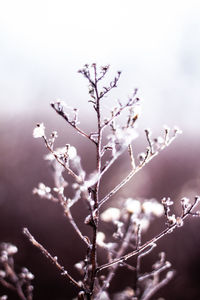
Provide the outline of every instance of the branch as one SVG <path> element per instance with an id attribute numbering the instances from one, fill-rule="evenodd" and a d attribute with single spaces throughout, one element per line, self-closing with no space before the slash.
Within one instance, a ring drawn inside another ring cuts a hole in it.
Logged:
<path id="1" fill-rule="evenodd" d="M 83 182 L 83 180 L 70 169 L 66 164 L 67 163 L 63 163 L 61 159 L 59 159 L 58 155 L 57 155 L 49 144 L 47 139 L 46 136 L 43 136 L 43 138 L 45 142 L 47 148 L 53 155 L 58 163 L 63 166 L 66 171 L 80 184 L 84 183 Z"/>
<path id="2" fill-rule="evenodd" d="M 168 227 L 160 233 L 158 235 L 142 245 L 142 246 L 135 250 L 119 258 L 115 259 L 111 262 L 105 264 L 97 268 L 97 272 L 112 266 L 118 263 L 125 261 L 134 256 L 141 253 L 142 252 L 147 248 L 159 240 L 167 234 L 172 232 L 175 228 L 179 227 L 179 224 L 177 223 L 174 224 Z M 200 197 L 196 196 L 195 199 L 194 203 L 192 204 L 190 208 L 181 218 L 183 221 L 189 214 L 190 216 L 191 212 L 196 206 L 199 202 L 200 201 Z"/>
<path id="3" fill-rule="evenodd" d="M 152 295 L 156 293 L 159 289 L 168 284 L 169 281 L 173 278 L 174 274 L 174 272 L 173 271 L 169 271 L 164 279 L 158 283 L 145 293 L 144 294 L 141 299 L 142 300 L 149 300 L 152 296 Z"/>
<path id="4" fill-rule="evenodd" d="M 99 204 L 99 208 L 106 202 L 117 192 L 126 184 L 130 181 L 135 174 L 139 171 L 148 163 L 155 157 L 163 150 L 172 143 L 177 136 L 177 132 L 175 131 L 173 136 L 172 136 L 170 140 L 164 142 L 164 144 L 162 144 L 158 150 L 152 153 L 150 148 L 148 146 L 147 150 L 146 155 L 143 161 L 134 169 L 112 190 L 101 200 Z"/>
<path id="5" fill-rule="evenodd" d="M 89 238 L 85 236 L 83 236 L 82 232 L 81 232 L 76 223 L 74 220 L 74 219 L 71 214 L 70 208 L 69 207 L 65 209 L 65 214 L 67 217 L 70 223 L 75 230 L 76 232 L 84 243 L 85 243 L 90 249 L 91 245 Z"/>
<path id="6" fill-rule="evenodd" d="M 132 237 L 134 228 L 131 219 L 129 219 L 129 224 L 128 228 L 121 245 L 119 249 L 116 254 L 117 259 L 118 258 L 123 255 L 129 245 L 130 241 Z M 107 277 L 99 291 L 97 295 L 97 299 L 95 300 L 99 300 L 101 296 L 101 293 L 108 288 L 114 276 L 116 271 L 119 266 L 115 264 L 109 271 Z M 127 263 L 121 262 L 128 267 L 129 267 L 129 265 Z M 130 269 L 135 271 L 135 268 L 131 266 L 130 267 Z M 97 267 L 97 271 L 98 273 L 98 269 Z"/>
<path id="7" fill-rule="evenodd" d="M 112 121 L 122 113 L 125 109 L 129 107 L 129 108 L 134 106 L 134 104 L 136 104 L 139 100 L 138 98 L 134 98 L 136 95 L 137 91 L 136 89 L 132 97 L 132 99 L 131 97 L 125 105 L 123 105 L 120 103 L 119 102 L 120 107 L 115 111 L 111 111 L 112 113 L 112 115 L 110 119 L 106 121 L 104 121 L 104 126 L 103 124 L 101 128 L 103 129 L 107 126 L 112 123 Z M 135 122 L 137 118 L 133 121 Z"/>
<path id="8" fill-rule="evenodd" d="M 62 275 L 70 280 L 78 289 L 82 289 L 82 288 L 76 280 L 72 278 L 70 274 L 64 269 L 64 267 L 59 264 L 57 260 L 57 257 L 53 257 L 39 242 L 38 243 L 32 234 L 31 234 L 27 228 L 23 228 L 23 232 L 24 234 L 34 246 L 40 250 L 43 254 L 48 259 L 54 264 L 55 264 L 57 268 L 61 271 L 61 275 Z"/>
<path id="9" fill-rule="evenodd" d="M 57 113 L 63 118 L 64 118 L 65 121 L 67 121 L 67 123 L 73 127 L 77 132 L 88 139 L 94 143 L 95 143 L 90 137 L 88 134 L 83 131 L 77 126 L 75 121 L 70 121 L 67 115 L 63 109 L 63 108 L 60 103 L 60 102 L 53 102 L 50 104 L 51 106 L 56 112 Z M 57 104 L 57 108 L 56 106 Z"/>

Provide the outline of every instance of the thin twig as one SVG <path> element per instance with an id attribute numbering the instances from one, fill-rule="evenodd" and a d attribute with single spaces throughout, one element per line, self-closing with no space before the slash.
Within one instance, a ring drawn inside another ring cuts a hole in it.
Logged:
<path id="1" fill-rule="evenodd" d="M 128 150 L 131 160 L 131 165 L 133 170 L 136 168 L 135 161 L 133 153 L 132 145 L 131 144 L 128 146 Z"/>
<path id="2" fill-rule="evenodd" d="M 94 143 L 95 143 L 90 137 L 88 134 L 83 131 L 76 125 L 69 121 L 68 117 L 64 111 L 62 110 L 57 109 L 55 104 L 57 103 L 51 103 L 51 106 L 56 112 L 57 113 L 63 118 L 66 120 L 64 121 L 68 121 L 66 122 L 70 125 L 80 134 Z"/>
<path id="3" fill-rule="evenodd" d="M 144 294 L 141 298 L 141 300 L 149 300 L 152 296 L 153 295 L 160 289 L 164 286 L 168 284 L 169 281 L 173 278 L 174 274 L 174 272 L 172 271 L 170 271 L 165 278 L 150 289 L 145 293 Z"/>
<path id="4" fill-rule="evenodd" d="M 14 291 L 16 291 L 16 287 L 2 278 L 1 276 L 0 278 L 0 282 L 4 287 Z"/>
<path id="5" fill-rule="evenodd" d="M 40 244 L 29 231 L 27 228 L 24 228 L 23 231 L 24 234 L 34 246 L 38 248 L 46 257 L 48 259 L 61 271 L 61 275 L 62 275 L 67 278 L 79 289 L 81 289 L 81 287 L 77 281 L 67 272 L 63 266 L 58 263 L 57 258 L 58 257 L 54 257 L 43 247 L 44 246 Z"/>
<path id="6" fill-rule="evenodd" d="M 134 227 L 130 217 L 129 220 L 129 225 L 126 234 L 118 251 L 116 257 L 116 259 L 122 256 L 124 252 L 125 252 L 129 245 L 130 239 L 132 238 Z M 98 300 L 101 295 L 101 293 L 109 287 L 110 283 L 112 280 L 119 265 L 115 264 L 116 265 L 113 265 L 109 272 L 105 281 L 103 285 L 99 291 L 96 300 Z M 132 267 L 132 271 L 134 269 L 135 271 L 135 268 Z"/>
<path id="7" fill-rule="evenodd" d="M 135 289 L 137 296 L 139 291 L 138 288 L 138 281 L 140 273 L 141 261 L 141 255 L 138 255 L 136 259 L 136 266 L 135 283 Z M 139 224 L 137 229 L 136 238 L 137 238 L 136 241 L 136 249 L 139 249 L 141 245 L 141 225 Z"/>
<path id="8" fill-rule="evenodd" d="M 133 107 L 135 103 L 139 102 L 138 101 L 138 98 L 134 99 L 135 95 L 134 93 L 133 98 L 129 99 L 127 103 L 123 106 L 120 106 L 118 110 L 112 112 L 112 115 L 110 119 L 105 122 L 107 123 L 104 123 L 101 127 L 102 130 L 106 129 L 104 128 L 106 127 L 112 123 L 114 119 L 115 119 L 127 108 Z"/>
<path id="9" fill-rule="evenodd" d="M 130 181 L 133 176 L 139 171 L 148 163 L 155 157 L 159 154 L 161 150 L 163 150 L 172 143 L 172 142 L 176 137 L 178 135 L 175 135 L 171 137 L 167 144 L 164 144 L 160 147 L 161 148 L 152 154 L 151 155 L 150 150 L 148 147 L 147 150 L 146 156 L 145 158 L 141 164 L 140 164 L 136 167 L 116 186 L 99 202 L 99 208 L 106 202 L 117 192 L 126 184 Z"/>
<path id="10" fill-rule="evenodd" d="M 13 283 L 13 285 L 7 282 L 7 287 L 12 289 L 12 285 L 13 286 L 20 299 L 25 300 L 26 300 L 26 298 L 22 289 L 22 284 L 21 284 L 19 279 L 14 269 L 14 264 L 12 260 L 11 259 L 11 263 L 6 262 L 5 264 L 4 262 L 4 267 L 8 276 Z M 4 280 L 4 284 L 5 286 L 6 282 L 3 278 L 2 280 Z M 2 283 L 3 285 L 3 282 Z"/>
<path id="11" fill-rule="evenodd" d="M 90 248 L 91 246 L 91 244 L 88 237 L 84 236 L 83 235 L 79 228 L 78 227 L 73 217 L 72 217 L 70 208 L 69 207 L 65 209 L 65 214 L 67 217 L 70 223 L 75 230 L 76 232 L 84 243 Z"/>
<path id="12" fill-rule="evenodd" d="M 43 138 L 45 142 L 45 144 L 47 148 L 53 155 L 59 164 L 63 166 L 66 171 L 79 183 L 82 184 L 83 182 L 83 180 L 70 169 L 66 164 L 62 162 L 63 161 L 59 159 L 58 155 L 57 155 L 49 144 L 47 140 L 46 136 L 43 136 Z"/>
<path id="13" fill-rule="evenodd" d="M 139 276 L 138 280 L 141 281 L 148 278 L 156 275 L 157 274 L 162 272 L 171 267 L 171 264 L 169 263 L 164 262 L 166 263 L 160 267 L 159 268 L 154 270 L 149 273 L 144 274 L 140 276 Z"/>

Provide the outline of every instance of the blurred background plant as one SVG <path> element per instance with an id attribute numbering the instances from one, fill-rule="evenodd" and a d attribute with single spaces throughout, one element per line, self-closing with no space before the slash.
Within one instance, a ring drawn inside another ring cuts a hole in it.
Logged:
<path id="1" fill-rule="evenodd" d="M 199 130 L 198 126 L 199 110 L 199 62 L 200 34 L 199 13 L 200 7 L 198 1 L 177 1 L 162 3 L 158 1 L 127 1 L 125 5 L 118 1 L 96 3 L 92 1 L 74 1 L 70 3 L 50 1 L 7 1 L 0 4 L 1 23 L 0 30 L 1 48 L 0 65 L 1 104 L 0 117 L 0 158 L 0 196 L 1 241 L 11 242 L 19 247 L 19 251 L 15 257 L 18 265 L 28 267 L 36 277 L 34 281 L 36 299 L 43 299 L 49 292 L 48 299 L 63 299 L 66 290 L 72 298 L 74 292 L 64 282 L 60 282 L 52 266 L 48 265 L 39 254 L 28 245 L 21 233 L 21 228 L 27 226 L 61 257 L 65 257 L 65 265 L 71 264 L 70 258 L 72 252 L 75 260 L 79 257 L 78 248 L 69 247 L 66 236 L 67 231 L 74 246 L 77 240 L 68 229 L 68 224 L 60 218 L 60 211 L 54 204 L 34 199 L 30 192 L 38 183 L 38 176 L 50 186 L 52 182 L 47 164 L 38 158 L 46 153 L 43 146 L 33 142 L 31 134 L 34 124 L 38 122 L 48 123 L 49 133 L 55 128 L 60 134 L 60 147 L 65 143 L 68 136 L 75 147 L 81 149 L 82 163 L 87 172 L 92 171 L 94 158 L 86 142 L 78 140 L 70 127 L 63 131 L 63 120 L 59 120 L 48 106 L 49 100 L 53 100 L 59 96 L 71 105 L 80 108 L 81 123 L 85 129 L 90 130 L 95 116 L 89 113 L 85 89 L 85 83 L 76 73 L 77 69 L 87 61 L 96 61 L 99 65 L 109 62 L 113 67 L 113 74 L 118 69 L 124 71 L 118 91 L 113 91 L 113 98 L 122 99 L 137 86 L 144 103 L 138 129 L 140 134 L 147 125 L 157 135 L 164 122 L 171 126 L 178 125 L 184 133 L 175 144 L 142 171 L 126 189 L 120 192 L 121 197 L 126 198 L 130 196 L 130 189 L 132 197 L 151 198 L 161 199 L 163 195 L 170 196 L 178 206 L 178 199 L 184 196 L 191 198 L 199 193 Z M 154 262 L 157 258 L 156 252 L 167 248 L 167 257 L 177 271 L 176 277 L 160 295 L 168 299 L 191 299 L 200 298 L 199 281 L 199 250 L 198 222 L 191 220 L 185 228 L 161 241 L 159 250 L 155 250 Z M 125 172 L 129 163 L 122 155 L 123 162 L 120 166 L 120 172 Z M 109 174 L 104 183 L 106 193 L 109 189 L 110 179 Z M 142 150 L 145 140 L 137 147 Z M 77 217 L 81 218 L 81 212 L 76 211 Z M 174 257 L 174 248 L 179 255 Z M 61 239 L 63 246 L 58 246 Z M 115 165 L 118 172 L 119 165 Z"/>

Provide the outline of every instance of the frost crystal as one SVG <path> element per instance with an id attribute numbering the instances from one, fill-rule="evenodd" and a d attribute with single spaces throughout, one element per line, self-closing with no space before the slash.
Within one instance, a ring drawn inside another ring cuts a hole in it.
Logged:
<path id="1" fill-rule="evenodd" d="M 40 138 L 45 136 L 45 128 L 43 123 L 39 123 L 41 124 L 36 124 L 38 125 L 34 128 L 33 133 L 33 137 L 36 138 Z"/>

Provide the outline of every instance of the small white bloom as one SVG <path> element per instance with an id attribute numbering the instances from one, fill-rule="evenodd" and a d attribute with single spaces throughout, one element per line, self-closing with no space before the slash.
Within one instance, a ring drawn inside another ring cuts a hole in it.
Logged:
<path id="1" fill-rule="evenodd" d="M 153 205 L 153 214 L 157 217 L 161 217 L 164 213 L 164 209 L 163 205 L 157 202 L 154 202 Z"/>
<path id="2" fill-rule="evenodd" d="M 99 245 L 101 247 L 105 247 L 105 243 L 104 242 L 105 238 L 105 234 L 103 232 L 99 232 L 97 233 L 97 237 L 96 241 L 97 245 Z"/>
<path id="3" fill-rule="evenodd" d="M 34 279 L 34 275 L 30 272 L 29 271 L 26 275 L 27 279 L 29 280 L 33 280 Z"/>
<path id="4" fill-rule="evenodd" d="M 82 271 L 85 265 L 84 261 L 79 261 L 81 262 L 77 262 L 74 266 L 78 271 Z"/>
<path id="5" fill-rule="evenodd" d="M 140 201 L 130 198 L 128 198 L 125 203 L 125 207 L 128 212 L 132 214 L 140 214 L 141 210 L 141 205 Z"/>
<path id="6" fill-rule="evenodd" d="M 20 277 L 25 279 L 32 280 L 34 279 L 34 275 L 26 268 L 22 268 L 22 274 L 21 272 Z"/>
<path id="7" fill-rule="evenodd" d="M 7 249 L 7 251 L 8 255 L 12 255 L 18 252 L 18 248 L 14 245 L 12 245 L 10 244 Z"/>
<path id="8" fill-rule="evenodd" d="M 142 205 L 143 212 L 148 215 L 150 215 L 152 212 L 153 207 L 153 203 L 150 201 L 145 201 Z"/>
<path id="9" fill-rule="evenodd" d="M 179 227 L 183 226 L 184 223 L 182 218 L 181 217 L 177 217 L 176 220 L 177 226 Z"/>
<path id="10" fill-rule="evenodd" d="M 168 206 L 174 205 L 173 204 L 174 202 L 169 198 L 171 197 L 166 197 L 168 198 L 165 197 L 163 198 L 162 199 L 162 204 Z"/>
<path id="11" fill-rule="evenodd" d="M 168 271 L 166 275 L 167 280 L 168 279 L 171 279 L 174 275 L 174 271 Z"/>
<path id="12" fill-rule="evenodd" d="M 53 190 L 57 193 L 61 195 L 63 195 L 64 191 L 64 186 L 59 186 L 61 187 L 54 187 Z"/>
<path id="13" fill-rule="evenodd" d="M 115 243 L 109 242 L 111 243 L 108 243 L 104 244 L 104 247 L 108 249 L 110 251 L 114 250 L 117 246 L 119 244 Z"/>
<path id="14" fill-rule="evenodd" d="M 5 278 L 6 276 L 6 272 L 2 270 L 0 270 L 0 276 L 1 278 Z"/>
<path id="15" fill-rule="evenodd" d="M 50 153 L 46 155 L 44 157 L 45 160 L 53 161 L 55 158 L 53 154 L 52 153 Z"/>
<path id="16" fill-rule="evenodd" d="M 132 117 L 137 118 L 141 115 L 142 108 L 141 110 L 141 103 L 137 103 L 136 105 L 135 103 L 134 110 L 134 116 Z"/>
<path id="17" fill-rule="evenodd" d="M 159 144 L 163 144 L 164 142 L 164 141 L 163 137 L 159 136 L 158 137 L 154 139 L 155 143 Z"/>
<path id="18" fill-rule="evenodd" d="M 5 262 L 8 261 L 8 254 L 5 250 L 1 252 L 0 262 L 1 260 L 1 262 Z"/>
<path id="19" fill-rule="evenodd" d="M 33 137 L 36 138 L 40 138 L 45 136 L 45 128 L 43 123 L 39 123 L 41 124 L 36 124 L 38 125 L 34 128 L 33 133 Z"/>
<path id="20" fill-rule="evenodd" d="M 102 293 L 100 294 L 98 299 L 101 300 L 110 300 L 110 299 L 107 292 L 103 291 L 104 292 L 100 292 Z"/>
<path id="21" fill-rule="evenodd" d="M 41 197 L 48 196 L 50 194 L 51 190 L 51 188 L 47 186 L 46 187 L 44 183 L 39 183 L 38 186 L 38 188 L 34 188 L 33 190 L 33 194 L 37 194 Z"/>
<path id="22" fill-rule="evenodd" d="M 138 158 L 140 162 L 143 162 L 144 161 L 146 157 L 146 153 L 142 152 L 140 154 L 139 152 Z"/>
<path id="23" fill-rule="evenodd" d="M 182 131 L 179 127 L 175 126 L 174 125 L 174 129 L 175 133 L 180 134 L 182 134 Z"/>
<path id="24" fill-rule="evenodd" d="M 175 215 L 174 214 L 170 216 L 168 216 L 167 220 L 168 218 L 168 221 L 169 225 L 173 225 L 177 223 L 177 221 Z"/>
<path id="25" fill-rule="evenodd" d="M 69 159 L 73 159 L 77 156 L 77 152 L 75 147 L 71 146 L 70 145 L 67 152 Z"/>
<path id="26" fill-rule="evenodd" d="M 101 214 L 100 218 L 102 218 L 100 219 L 106 222 L 113 222 L 117 220 L 119 220 L 120 216 L 120 210 L 117 208 L 116 208 L 111 207 L 107 209 Z"/>
<path id="27" fill-rule="evenodd" d="M 2 247 L 4 251 L 2 252 L 6 252 L 8 256 L 11 255 L 13 255 L 18 252 L 18 248 L 16 246 L 9 243 L 4 243 L 3 242 Z"/>
<path id="28" fill-rule="evenodd" d="M 163 205 L 155 201 L 146 201 L 142 204 L 142 208 L 145 214 L 149 215 L 152 214 L 158 217 L 162 216 L 164 212 L 164 208 Z"/>
<path id="29" fill-rule="evenodd" d="M 181 200 L 181 204 L 185 206 L 186 207 L 190 204 L 190 200 L 186 197 L 183 197 Z"/>
<path id="30" fill-rule="evenodd" d="M 148 219 L 146 218 L 144 218 L 139 221 L 139 222 L 141 230 L 142 231 L 146 232 L 145 231 L 149 228 L 150 223 Z"/>

